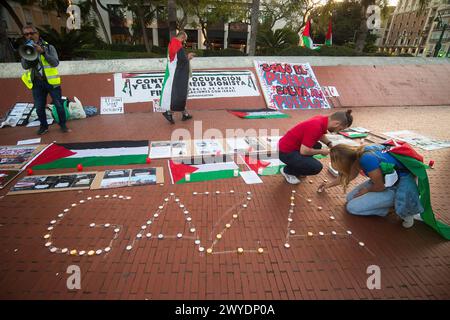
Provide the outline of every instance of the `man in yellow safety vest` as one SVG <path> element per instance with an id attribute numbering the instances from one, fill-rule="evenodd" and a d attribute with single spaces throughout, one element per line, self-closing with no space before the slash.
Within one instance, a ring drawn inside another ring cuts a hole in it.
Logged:
<path id="1" fill-rule="evenodd" d="M 59 123 L 62 132 L 70 132 L 66 125 L 66 114 L 63 106 L 61 88 L 61 81 L 57 67 L 59 63 L 57 52 L 54 46 L 48 43 L 40 37 L 39 33 L 33 25 L 26 25 L 23 29 L 23 35 L 27 41 L 32 40 L 33 44 L 38 54 L 36 60 L 30 61 L 23 58 L 21 60 L 22 67 L 26 70 L 22 76 L 22 80 L 28 89 L 32 90 L 34 104 L 40 123 L 40 127 L 37 134 L 41 135 L 48 132 L 48 124 L 45 109 L 47 102 L 47 95 L 50 94 L 57 111 Z"/>

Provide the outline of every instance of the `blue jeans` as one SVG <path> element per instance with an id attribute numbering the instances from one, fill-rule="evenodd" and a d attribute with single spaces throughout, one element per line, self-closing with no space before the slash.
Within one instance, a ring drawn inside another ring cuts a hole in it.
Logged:
<path id="1" fill-rule="evenodd" d="M 47 81 L 35 78 L 33 81 L 32 96 L 33 94 L 34 103 L 40 124 L 40 126 L 44 128 L 48 128 L 47 119 L 45 109 L 47 102 L 47 96 L 49 93 L 57 110 L 60 121 L 60 126 L 64 128 L 66 120 L 65 112 L 63 106 L 61 88 L 60 86 L 55 87 L 47 83 Z"/>
<path id="2" fill-rule="evenodd" d="M 301 155 L 299 151 L 295 151 L 290 153 L 284 153 L 280 151 L 279 154 L 279 158 L 282 162 L 286 164 L 284 171 L 287 174 L 295 176 L 306 176 L 319 174 L 323 167 L 322 163 L 311 156 L 307 156 Z M 313 147 L 313 149 L 321 149 L 321 145 L 318 141 Z"/>
<path id="3" fill-rule="evenodd" d="M 355 197 L 358 192 L 363 188 L 369 188 L 373 184 L 370 179 L 354 188 L 351 192 L 347 194 L 347 201 L 346 208 L 349 213 L 355 215 L 371 215 L 386 216 L 391 208 L 395 208 L 394 207 L 397 185 L 390 187 L 381 192 L 369 192 L 363 195 L 364 196 Z"/>

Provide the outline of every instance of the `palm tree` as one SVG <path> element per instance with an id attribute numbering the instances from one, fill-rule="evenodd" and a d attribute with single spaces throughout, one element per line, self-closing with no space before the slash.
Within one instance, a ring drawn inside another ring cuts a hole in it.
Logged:
<path id="1" fill-rule="evenodd" d="M 168 20 L 169 28 L 170 38 L 174 37 L 176 35 L 177 21 L 177 13 L 176 0 L 168 0 L 167 4 L 168 10 Z"/>

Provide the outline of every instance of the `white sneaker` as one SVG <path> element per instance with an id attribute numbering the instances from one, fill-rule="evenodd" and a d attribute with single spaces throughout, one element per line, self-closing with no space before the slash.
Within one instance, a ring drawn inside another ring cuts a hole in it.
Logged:
<path id="1" fill-rule="evenodd" d="M 301 182 L 296 176 L 287 174 L 284 171 L 285 167 L 283 167 L 280 171 L 280 172 L 284 177 L 288 183 L 293 184 L 299 184 Z"/>
<path id="2" fill-rule="evenodd" d="M 414 224 L 414 216 L 408 216 L 405 218 L 403 218 L 403 221 L 402 226 L 405 228 L 411 228 Z"/>

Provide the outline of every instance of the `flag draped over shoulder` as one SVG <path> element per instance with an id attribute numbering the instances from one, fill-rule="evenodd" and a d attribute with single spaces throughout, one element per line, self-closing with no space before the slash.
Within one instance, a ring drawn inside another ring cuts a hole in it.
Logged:
<path id="1" fill-rule="evenodd" d="M 423 163 L 423 157 L 419 154 L 407 143 L 390 140 L 384 143 L 393 147 L 389 148 L 389 153 L 402 163 L 412 174 L 418 178 L 418 185 L 420 200 L 425 212 L 421 213 L 421 217 L 425 223 L 431 227 L 447 240 L 450 240 L 450 226 L 436 219 L 435 215 L 432 209 L 430 189 L 428 177 L 426 170 L 429 167 Z"/>
<path id="2" fill-rule="evenodd" d="M 167 63 L 162 88 L 160 103 L 161 108 L 165 110 L 180 111 L 184 111 L 187 99 L 189 79 L 190 70 L 189 61 L 186 55 L 181 41 L 174 37 L 170 42 L 168 48 Z"/>
<path id="3" fill-rule="evenodd" d="M 145 164 L 148 156 L 149 148 L 147 139 L 140 141 L 108 141 L 100 142 L 68 143 L 64 144 L 54 143 L 52 144 L 29 164 L 26 166 L 38 170 L 62 168 L 75 168 L 79 164 L 86 167 L 93 166 L 127 165 L 130 164 Z"/>
<path id="4" fill-rule="evenodd" d="M 331 17 L 329 21 L 328 29 L 325 40 L 325 45 L 327 46 L 331 46 L 332 44 L 332 22 Z"/>

